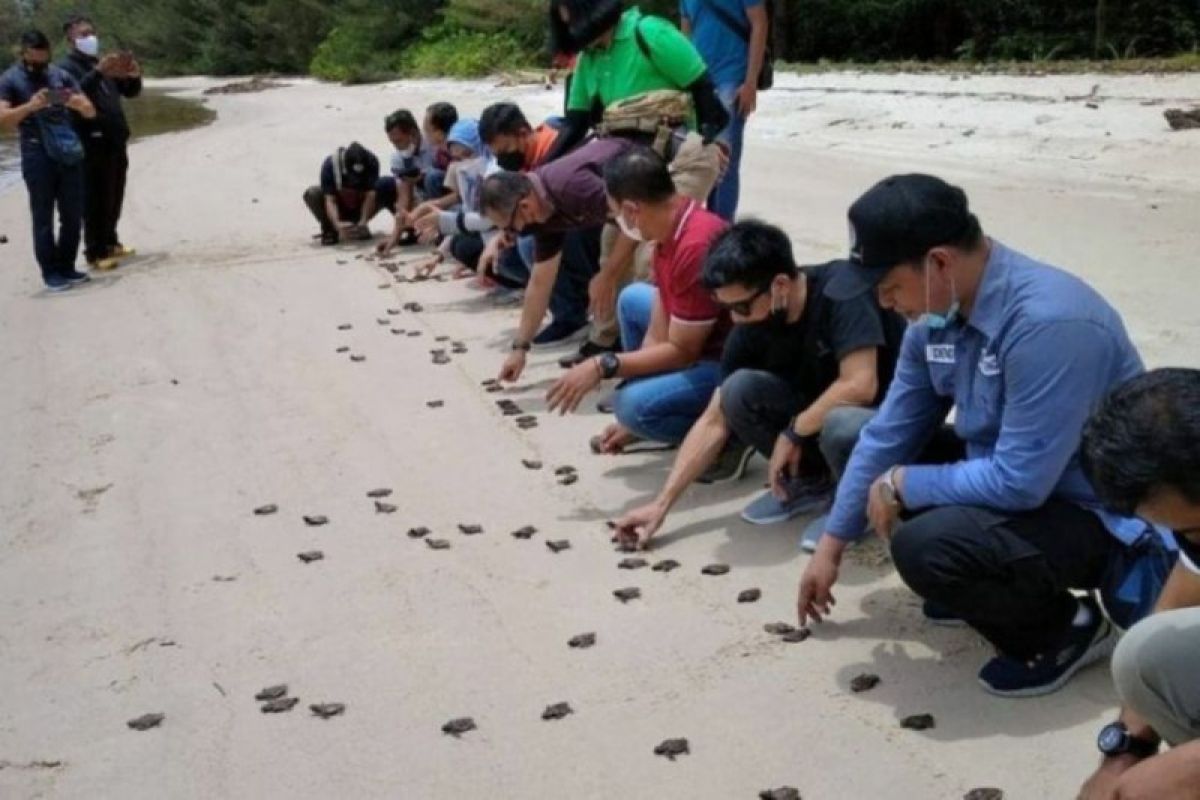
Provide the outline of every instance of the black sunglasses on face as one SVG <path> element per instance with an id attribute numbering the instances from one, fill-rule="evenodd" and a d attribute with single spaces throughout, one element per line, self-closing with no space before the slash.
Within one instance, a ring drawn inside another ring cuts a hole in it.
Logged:
<path id="1" fill-rule="evenodd" d="M 714 301 L 721 308 L 741 317 L 749 316 L 752 312 L 752 305 L 758 298 L 769 292 L 770 287 L 768 286 L 759 289 L 748 297 L 741 300 L 729 302 L 723 302 L 716 297 L 715 292 L 712 293 Z"/>

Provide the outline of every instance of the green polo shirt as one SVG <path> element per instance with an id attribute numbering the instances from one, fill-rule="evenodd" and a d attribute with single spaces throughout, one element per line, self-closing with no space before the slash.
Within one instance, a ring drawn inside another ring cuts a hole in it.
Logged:
<path id="1" fill-rule="evenodd" d="M 659 17 L 643 15 L 639 8 L 633 7 L 625 11 L 617 24 L 611 45 L 607 48 L 592 47 L 581 53 L 575 69 L 567 104 L 568 110 L 591 111 L 596 98 L 606 108 L 613 103 L 653 91 L 667 89 L 684 90 L 706 72 L 706 65 L 694 45 L 670 22 Z M 637 42 L 634 30 L 639 30 L 652 56 L 648 59 Z"/>

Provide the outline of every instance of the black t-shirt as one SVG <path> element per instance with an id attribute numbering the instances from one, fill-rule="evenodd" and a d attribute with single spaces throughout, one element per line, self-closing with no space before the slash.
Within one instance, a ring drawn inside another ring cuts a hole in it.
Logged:
<path id="1" fill-rule="evenodd" d="M 881 309 L 873 292 L 868 292 L 848 301 L 833 301 L 824 292 L 836 266 L 832 263 L 801 268 L 808 281 L 805 309 L 798 321 L 774 331 L 770 323 L 735 326 L 726 343 L 722 358 L 722 373 L 724 378 L 741 368 L 767 371 L 787 381 L 806 405 L 814 401 L 839 377 L 839 361 L 851 352 L 867 348 L 877 348 L 878 392 L 871 405 L 877 405 L 885 394 L 893 375 L 906 323 L 898 314 Z"/>
<path id="2" fill-rule="evenodd" d="M 378 160 L 372 153 L 367 152 L 364 168 L 361 172 L 347 170 L 342 177 L 341 191 L 338 190 L 333 156 L 326 157 L 321 166 L 320 181 L 323 194 L 338 196 L 340 201 L 349 206 L 358 208 L 366 192 L 374 191 L 380 175 L 380 168 Z"/>

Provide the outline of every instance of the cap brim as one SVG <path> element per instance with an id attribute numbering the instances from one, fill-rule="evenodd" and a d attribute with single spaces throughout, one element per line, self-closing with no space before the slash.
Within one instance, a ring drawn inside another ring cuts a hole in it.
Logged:
<path id="1" fill-rule="evenodd" d="M 847 260 L 832 261 L 833 274 L 826 285 L 825 292 L 826 296 L 836 301 L 845 301 L 853 299 L 867 292 L 872 291 L 882 278 L 885 270 L 872 270 L 858 263 Z"/>

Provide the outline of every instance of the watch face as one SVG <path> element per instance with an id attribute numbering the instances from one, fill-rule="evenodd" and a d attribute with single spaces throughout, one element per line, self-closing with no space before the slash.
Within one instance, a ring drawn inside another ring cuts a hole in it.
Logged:
<path id="1" fill-rule="evenodd" d="M 1125 742 L 1126 734 L 1119 726 L 1113 725 L 1108 725 L 1100 733 L 1098 739 L 1098 746 L 1101 751 L 1105 753 L 1118 753 L 1123 751 Z"/>

